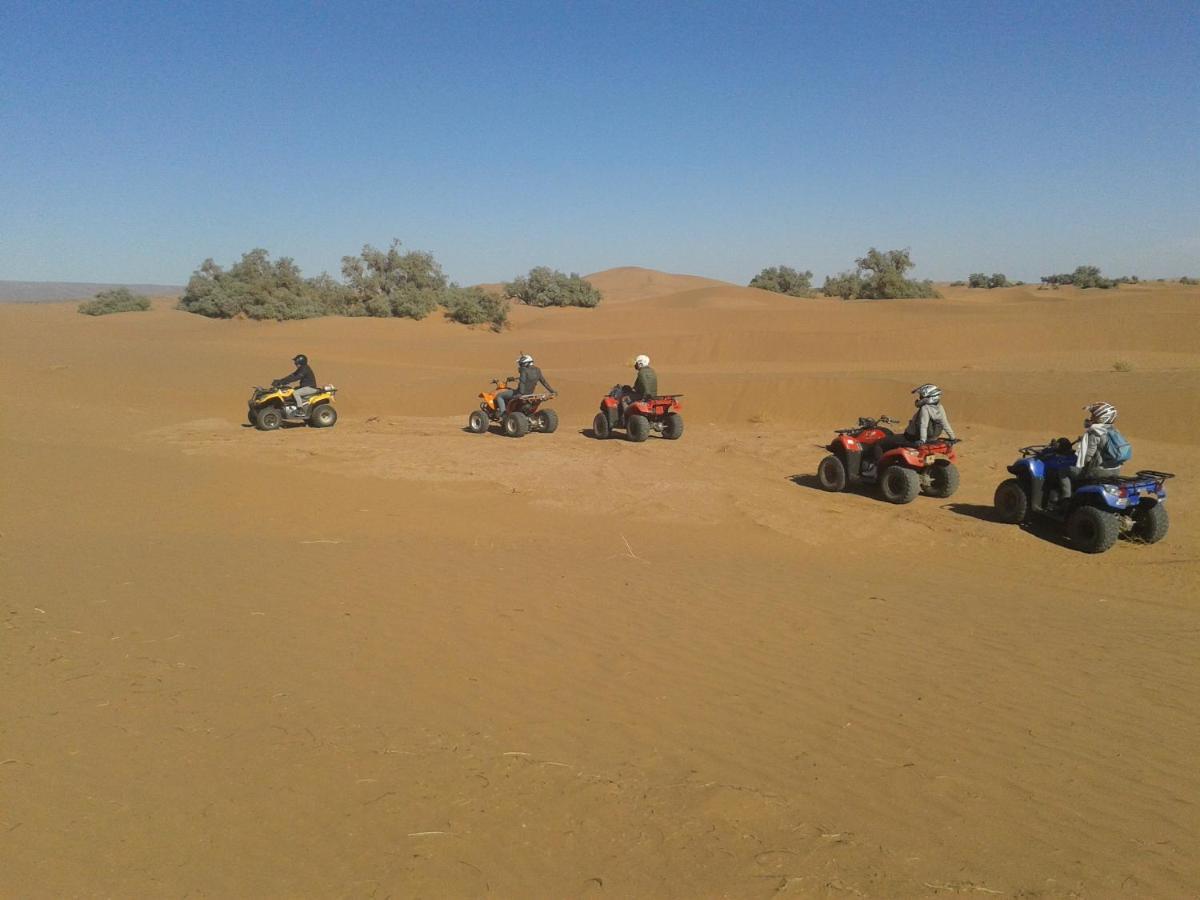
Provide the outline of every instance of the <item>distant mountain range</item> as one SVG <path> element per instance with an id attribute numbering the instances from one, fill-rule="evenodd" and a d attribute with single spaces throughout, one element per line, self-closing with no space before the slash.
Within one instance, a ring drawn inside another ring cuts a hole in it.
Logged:
<path id="1" fill-rule="evenodd" d="M 0 281 L 0 302 L 48 302 L 89 299 L 99 292 L 127 286 L 133 292 L 150 296 L 180 296 L 184 287 L 177 285 L 145 284 L 116 284 L 69 282 L 40 282 Z"/>

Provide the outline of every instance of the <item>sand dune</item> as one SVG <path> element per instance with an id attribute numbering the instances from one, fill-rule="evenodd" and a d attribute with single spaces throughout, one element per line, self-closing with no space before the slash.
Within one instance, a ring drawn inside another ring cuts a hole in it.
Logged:
<path id="1" fill-rule="evenodd" d="M 67 305 L 0 307 L 6 391 L 0 512 L 2 836 L 2 896 L 844 896 L 1181 897 L 1196 894 L 1200 832 L 1197 490 L 1188 465 L 1200 433 L 1200 288 L 1150 284 L 1110 292 L 948 289 L 945 300 L 874 303 L 797 300 L 685 275 L 624 268 L 589 276 L 606 294 L 597 310 L 517 310 L 503 335 L 437 321 L 212 322 L 159 304 L 148 314 L 89 318 Z M 1114 401 L 1140 464 L 1172 471 L 1169 540 L 1092 557 L 988 518 L 992 493 L 1019 445 L 1077 431 L 1085 401 Z M 810 479 L 832 430 L 866 414 L 906 415 L 911 385 L 937 380 L 964 443 L 960 494 L 896 509 L 866 495 L 822 493 Z M 583 435 L 598 399 L 641 351 L 653 356 L 663 390 L 683 391 L 688 432 L 680 442 L 597 442 Z M 529 350 L 560 392 L 561 431 L 516 441 L 462 430 L 476 392 Z M 248 386 L 282 374 L 300 350 L 341 390 L 337 428 L 263 433 L 242 426 Z"/>

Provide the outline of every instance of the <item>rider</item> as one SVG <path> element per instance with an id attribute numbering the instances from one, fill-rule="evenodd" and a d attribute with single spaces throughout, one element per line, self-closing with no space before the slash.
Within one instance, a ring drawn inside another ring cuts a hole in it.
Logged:
<path id="1" fill-rule="evenodd" d="M 654 369 L 650 367 L 650 358 L 644 354 L 636 356 L 633 366 L 638 373 L 633 387 L 624 386 L 620 393 L 619 403 L 621 417 L 623 418 L 630 404 L 637 401 L 650 399 L 657 395 L 657 376 Z"/>
<path id="2" fill-rule="evenodd" d="M 911 393 L 916 395 L 915 405 L 917 409 L 902 435 L 891 435 L 884 438 L 873 446 L 873 458 L 866 460 L 864 466 L 867 472 L 873 471 L 883 454 L 888 451 L 900 447 L 912 446 L 934 440 L 944 432 L 952 441 L 956 437 L 945 410 L 940 403 L 942 393 L 939 387 L 933 384 L 927 383 L 914 388 Z"/>
<path id="3" fill-rule="evenodd" d="M 1098 478 L 1118 474 L 1121 462 L 1108 466 L 1103 452 L 1118 415 L 1117 407 L 1105 402 L 1096 402 L 1083 407 L 1088 414 L 1083 424 L 1083 432 L 1075 444 L 1076 465 L 1062 470 L 1059 479 L 1059 499 L 1063 500 L 1071 498 L 1073 480 Z M 1033 477 L 1031 485 L 1031 506 L 1036 511 L 1044 511 L 1043 478 Z M 1068 441 L 1064 437 L 1057 442 L 1063 451 L 1070 453 Z"/>
<path id="4" fill-rule="evenodd" d="M 292 373 L 284 377 L 273 381 L 273 386 L 280 387 L 289 385 L 293 382 L 298 382 L 298 386 L 293 390 L 293 399 L 299 409 L 305 405 L 305 398 L 314 394 L 318 393 L 316 380 L 305 354 L 297 354 L 292 360 L 296 367 Z"/>
<path id="5" fill-rule="evenodd" d="M 505 415 L 507 401 L 515 397 L 532 394 L 540 382 L 551 394 L 558 394 L 545 379 L 540 369 L 534 363 L 533 357 L 522 352 L 517 361 L 519 373 L 514 379 L 506 379 L 506 383 L 511 380 L 517 380 L 517 385 L 516 389 L 506 388 L 497 392 L 495 399 L 497 410 L 500 416 Z"/>

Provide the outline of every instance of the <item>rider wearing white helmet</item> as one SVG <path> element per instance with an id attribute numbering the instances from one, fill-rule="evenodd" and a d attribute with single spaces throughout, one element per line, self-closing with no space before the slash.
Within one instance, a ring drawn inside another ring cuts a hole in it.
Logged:
<path id="1" fill-rule="evenodd" d="M 876 443 L 873 448 L 873 459 L 867 460 L 865 466 L 868 470 L 876 465 L 883 454 L 892 449 L 935 440 L 944 432 L 949 439 L 957 438 L 941 403 L 942 390 L 935 384 L 927 383 L 914 388 L 911 392 L 917 396 L 914 402 L 917 409 L 902 435 L 892 435 Z"/>
<path id="2" fill-rule="evenodd" d="M 505 414 L 507 401 L 516 396 L 521 396 L 534 393 L 539 383 L 545 387 L 552 395 L 557 393 L 546 381 L 541 371 L 534 363 L 533 357 L 525 353 L 521 353 L 517 360 L 518 370 L 518 375 L 505 381 L 517 381 L 516 389 L 506 388 L 498 392 L 495 396 L 496 407 L 501 417 Z"/>
<path id="3" fill-rule="evenodd" d="M 1082 407 L 1088 413 L 1083 423 L 1083 432 L 1075 444 L 1076 465 L 1060 471 L 1057 500 L 1065 500 L 1072 497 L 1074 480 L 1101 478 L 1119 473 L 1121 462 L 1105 464 L 1104 451 L 1119 413 L 1115 406 L 1105 402 L 1095 402 Z M 1043 491 L 1043 479 L 1035 477 L 1031 481 L 1031 506 L 1036 511 L 1044 510 Z M 1070 453 L 1070 443 L 1065 437 L 1056 442 L 1060 444 L 1064 453 Z"/>
<path id="4" fill-rule="evenodd" d="M 637 372 L 637 376 L 632 390 L 637 399 L 647 399 L 657 395 L 657 376 L 654 370 L 650 366 L 650 358 L 643 354 L 637 356 L 634 361 L 634 367 Z"/>

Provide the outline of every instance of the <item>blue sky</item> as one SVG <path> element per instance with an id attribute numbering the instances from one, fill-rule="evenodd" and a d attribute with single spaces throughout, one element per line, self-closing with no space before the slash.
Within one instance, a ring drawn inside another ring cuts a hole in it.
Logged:
<path id="1" fill-rule="evenodd" d="M 338 272 L 341 256 L 392 238 L 434 253 L 451 277 L 464 283 L 501 280 L 540 264 L 581 272 L 633 264 L 745 282 L 763 266 L 784 263 L 826 274 L 847 268 L 869 247 L 910 247 L 922 276 L 951 280 L 979 270 L 1028 279 L 1090 263 L 1113 275 L 1200 275 L 1200 7 L 1195 2 L 657 3 L 16 3 L 0 0 L 0 279 L 183 282 L 206 256 L 226 264 L 253 246 L 294 257 L 307 273 Z"/>

